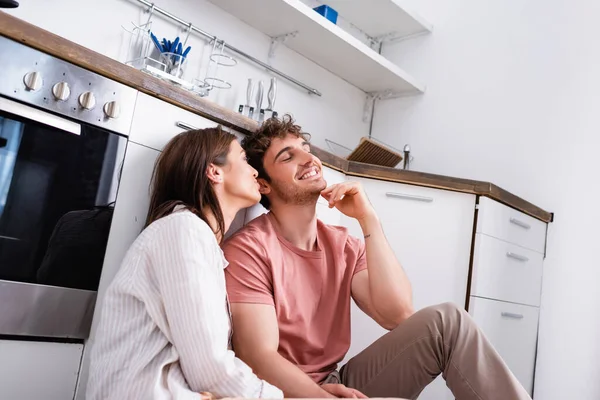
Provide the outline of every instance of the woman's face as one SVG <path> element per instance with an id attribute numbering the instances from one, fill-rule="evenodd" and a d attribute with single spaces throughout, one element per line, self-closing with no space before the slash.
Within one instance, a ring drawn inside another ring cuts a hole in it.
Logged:
<path id="1" fill-rule="evenodd" d="M 249 207 L 257 203 L 260 199 L 259 185 L 256 179 L 258 174 L 256 170 L 247 163 L 245 152 L 240 145 L 237 140 L 232 140 L 227 158 L 227 164 L 224 168 L 223 175 L 224 191 L 226 195 L 241 200 L 242 207 Z"/>

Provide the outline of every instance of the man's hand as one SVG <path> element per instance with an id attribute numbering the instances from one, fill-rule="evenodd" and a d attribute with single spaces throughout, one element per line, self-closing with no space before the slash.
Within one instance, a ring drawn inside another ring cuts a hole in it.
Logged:
<path id="1" fill-rule="evenodd" d="M 328 201 L 330 208 L 336 208 L 346 216 L 360 220 L 376 215 L 373 207 L 369 201 L 364 190 L 359 182 L 345 182 L 333 185 L 320 192 L 321 196 Z"/>
<path id="2" fill-rule="evenodd" d="M 369 398 L 359 391 L 355 389 L 349 388 L 341 384 L 324 384 L 320 387 L 330 394 L 338 398 Z"/>

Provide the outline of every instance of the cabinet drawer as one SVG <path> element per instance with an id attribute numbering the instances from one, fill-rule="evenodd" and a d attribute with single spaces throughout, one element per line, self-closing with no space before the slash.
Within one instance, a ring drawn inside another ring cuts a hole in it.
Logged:
<path id="1" fill-rule="evenodd" d="M 217 126 L 217 123 L 145 94 L 140 93 L 137 100 L 129 139 L 134 142 L 160 151 L 172 137 L 186 130 L 185 125 L 192 129 L 200 129 Z"/>
<path id="2" fill-rule="evenodd" d="M 481 234 L 476 235 L 472 278 L 471 295 L 536 306 L 540 306 L 540 300 L 542 280 L 543 255 L 539 253 Z"/>
<path id="3" fill-rule="evenodd" d="M 539 308 L 473 297 L 470 300 L 469 312 L 475 321 L 504 360 L 513 373 L 531 396 L 533 385 L 539 312 Z"/>
<path id="4" fill-rule="evenodd" d="M 502 204 L 488 198 L 480 197 L 479 210 L 477 225 L 477 232 L 486 234 L 509 242 L 541 253 L 545 252 L 546 225 L 545 223 Z"/>

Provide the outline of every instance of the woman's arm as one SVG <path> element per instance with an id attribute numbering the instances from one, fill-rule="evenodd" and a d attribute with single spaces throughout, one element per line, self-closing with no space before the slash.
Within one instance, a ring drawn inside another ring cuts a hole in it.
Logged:
<path id="1" fill-rule="evenodd" d="M 151 250 L 153 267 L 155 272 L 172 336 L 172 341 L 180 357 L 180 364 L 190 388 L 197 392 L 210 392 L 219 397 L 232 397 L 255 398 L 261 397 L 276 398 L 284 397 L 280 390 L 259 379 L 248 366 L 236 357 L 232 351 L 228 350 L 229 318 L 226 306 L 226 296 L 223 282 L 219 282 L 219 274 L 224 274 L 220 260 L 214 260 L 216 242 L 209 236 L 213 233 L 195 216 L 188 214 L 182 214 L 162 226 L 155 247 Z"/>

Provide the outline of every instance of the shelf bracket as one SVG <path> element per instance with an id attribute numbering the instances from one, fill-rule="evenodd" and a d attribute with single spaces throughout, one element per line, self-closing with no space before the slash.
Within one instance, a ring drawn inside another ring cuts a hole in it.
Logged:
<path id="1" fill-rule="evenodd" d="M 277 48 L 280 44 L 285 43 L 289 38 L 293 38 L 297 36 L 298 32 L 299 31 L 294 31 L 292 32 L 276 36 L 271 38 L 271 43 L 268 56 L 269 60 L 273 59 L 275 56 L 275 52 Z"/>
<path id="2" fill-rule="evenodd" d="M 391 90 L 383 90 L 385 91 L 373 92 L 367 92 L 366 95 L 363 111 L 363 122 L 370 124 L 372 118 L 376 99 L 377 100 L 384 100 L 402 97 L 406 96 L 406 94 L 399 92 L 395 92 Z"/>

